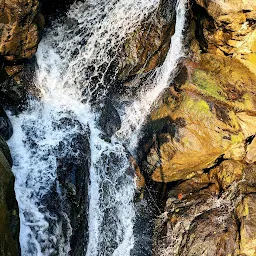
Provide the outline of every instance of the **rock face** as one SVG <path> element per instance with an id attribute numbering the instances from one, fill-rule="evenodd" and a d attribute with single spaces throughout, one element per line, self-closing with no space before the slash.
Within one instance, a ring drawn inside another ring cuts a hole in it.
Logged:
<path id="1" fill-rule="evenodd" d="M 168 199 L 166 203 L 165 211 L 158 219 L 156 223 L 154 255 L 234 255 L 255 255 L 256 251 L 255 242 L 255 197 L 252 176 L 255 178 L 255 165 L 242 164 L 242 162 L 231 160 L 226 160 L 219 166 L 206 173 L 194 176 L 193 178 L 172 187 L 168 194 Z"/>
<path id="2" fill-rule="evenodd" d="M 7 140 L 12 136 L 13 130 L 11 123 L 5 112 L 0 105 L 0 136 L 1 136 L 6 140 Z"/>
<path id="3" fill-rule="evenodd" d="M 10 152 L 7 145 L 0 135 L 0 215 L 1 219 L 0 224 L 0 255 L 10 255 L 12 256 L 19 255 L 19 245 L 18 241 L 19 233 L 19 227 L 18 206 L 15 198 L 14 189 L 14 178 L 11 169 L 12 161 L 11 157 Z"/>
<path id="4" fill-rule="evenodd" d="M 196 26 L 196 36 L 202 50 L 212 53 L 222 55 L 228 55 L 241 60 L 246 65 L 253 71 L 255 72 L 256 58 L 255 52 L 256 48 L 256 33 L 255 29 L 256 23 L 256 4 L 254 0 L 245 0 L 241 1 L 233 0 L 222 0 L 218 1 L 210 0 L 208 1 L 196 0 L 192 2 Z"/>
<path id="5" fill-rule="evenodd" d="M 164 212 L 156 219 L 153 241 L 153 252 L 155 256 L 166 255 L 239 255 L 252 256 L 256 255 L 255 211 L 256 193 L 254 186 L 255 177 L 256 145 L 255 139 L 256 131 L 256 82 L 255 61 L 256 5 L 255 1 L 240 1 L 230 0 L 210 1 L 191 0 L 191 12 L 187 44 L 191 51 L 190 56 L 180 64 L 180 68 L 174 81 L 155 105 L 150 115 L 148 123 L 145 129 L 145 136 L 141 143 L 141 156 L 140 167 L 148 183 L 157 182 L 166 188 Z"/>
<path id="6" fill-rule="evenodd" d="M 149 129 L 155 134 L 148 143 L 150 145 L 147 149 L 147 157 L 144 163 L 153 180 L 163 182 L 170 182 L 191 177 L 201 170 L 213 166 L 216 160 L 221 157 L 241 160 L 245 157 L 246 147 L 246 140 L 256 132 L 256 125 L 252 125 L 256 119 L 255 113 L 256 109 L 254 93 L 256 89 L 256 76 L 246 67 L 237 60 L 232 60 L 227 57 L 220 57 L 206 53 L 200 55 L 200 61 L 195 64 L 189 63 L 187 60 L 185 71 L 181 74 L 188 77 L 185 83 L 179 85 L 177 80 L 175 87 L 167 91 L 158 103 L 156 108 L 152 112 L 150 118 Z"/>
<path id="7" fill-rule="evenodd" d="M 176 1 L 170 0 L 161 0 L 160 4 L 158 9 L 143 21 L 141 25 L 136 29 L 132 35 L 129 35 L 124 44 L 122 51 L 120 66 L 119 77 L 120 79 L 124 79 L 130 76 L 137 74 L 141 74 L 149 71 L 153 69 L 162 64 L 168 51 L 172 34 L 174 33 L 175 19 L 175 7 Z"/>
<path id="8" fill-rule="evenodd" d="M 72 229 L 72 234 L 70 239 L 71 255 L 78 256 L 83 254 L 86 249 L 88 238 L 88 222 L 87 218 L 88 210 L 88 187 L 89 179 L 90 157 L 89 130 L 87 127 L 82 127 L 80 133 L 72 136 L 72 138 L 67 138 L 71 141 L 65 141 L 60 144 L 59 152 L 62 156 L 58 161 L 58 167 L 57 171 L 58 181 L 60 185 L 62 195 L 61 202 L 61 208 L 55 210 L 66 214 L 65 215 L 69 218 Z M 67 155 L 63 156 L 63 149 L 64 143 L 66 147 L 70 147 L 70 151 Z M 72 126 L 72 121 L 70 123 Z"/>
<path id="9" fill-rule="evenodd" d="M 0 3 L 0 65 L 0 96 L 1 102 L 12 107 L 23 105 L 26 101 L 26 97 L 29 90 L 31 94 L 35 93 L 31 87 L 33 81 L 32 77 L 33 77 L 35 62 L 34 58 L 41 36 L 45 23 L 45 19 L 42 12 L 45 16 L 48 25 L 49 17 L 54 15 L 58 11 L 58 15 L 66 10 L 66 9 L 74 0 L 69 0 L 61 1 L 57 0 L 53 1 L 43 0 L 1 0 Z"/>
<path id="10" fill-rule="evenodd" d="M 1 11 L 0 26 L 1 31 L 0 38 L 0 55 L 4 57 L 5 60 L 11 61 L 15 61 L 23 59 L 28 59 L 32 57 L 36 51 L 39 40 L 39 29 L 42 25 L 42 18 L 38 12 L 39 4 L 38 0 L 28 0 L 24 1 L 10 0 L 0 1 L 0 13 Z"/>
<path id="11" fill-rule="evenodd" d="M 4 0 L 0 2 L 0 11 L 1 15 L 0 20 L 0 85 L 1 101 L 5 104 L 18 105 L 25 101 L 27 85 L 28 81 L 31 81 L 31 76 L 27 81 L 26 76 L 27 70 L 23 70 L 25 64 L 27 65 L 29 61 L 35 54 L 39 41 L 41 31 L 44 25 L 44 19 L 39 10 L 39 0 L 33 0 L 19 1 L 17 0 Z"/>

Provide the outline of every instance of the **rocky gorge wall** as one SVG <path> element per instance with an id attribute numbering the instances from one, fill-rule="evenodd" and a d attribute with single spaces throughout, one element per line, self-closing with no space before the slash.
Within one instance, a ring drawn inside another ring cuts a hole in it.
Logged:
<path id="1" fill-rule="evenodd" d="M 188 58 L 182 61 L 180 70 L 172 84 L 155 105 L 150 116 L 142 149 L 141 169 L 149 183 L 161 183 L 164 190 L 163 205 L 163 212 L 158 218 L 155 224 L 154 243 L 153 255 L 256 255 L 256 242 L 255 175 L 255 135 L 256 131 L 255 94 L 256 85 L 255 52 L 256 5 L 255 1 L 197 1 L 190 1 L 190 13 L 187 43 L 190 50 Z"/>
<path id="2" fill-rule="evenodd" d="M 6 256 L 20 255 L 19 240 L 19 212 L 14 190 L 14 176 L 11 171 L 12 161 L 10 151 L 6 142 L 12 135 L 12 126 L 4 110 L 6 107 L 17 113 L 25 107 L 28 92 L 33 94 L 33 86 L 32 82 L 35 63 L 34 58 L 40 39 L 42 35 L 46 16 L 46 20 L 49 24 L 49 18 L 54 12 L 54 6 L 59 1 L 51 2 L 47 11 L 42 8 L 42 3 L 37 0 L 26 0 L 22 1 L 14 0 L 2 0 L 0 3 L 0 216 L 1 220 L 0 225 L 0 255 Z M 63 11 L 68 4 L 68 1 L 62 4 Z M 41 14 L 45 13 L 45 17 Z"/>
<path id="3" fill-rule="evenodd" d="M 186 46 L 188 50 L 188 57 L 181 61 L 179 71 L 174 81 L 155 104 L 145 128 L 145 135 L 140 144 L 138 160 L 136 171 L 139 178 L 138 187 L 147 194 L 145 186 L 152 187 L 158 191 L 161 197 L 157 197 L 162 213 L 156 218 L 153 242 L 153 255 L 242 255 L 251 256 L 256 255 L 256 138 L 256 96 L 256 2 L 252 0 L 191 0 L 188 20 Z M 49 1 L 11 0 L 1 0 L 0 6 L 0 41 L 0 104 L 6 107 L 24 106 L 28 92 L 35 94 L 32 82 L 34 66 L 33 58 L 42 35 L 45 19 L 41 13 L 45 15 L 48 24 L 47 17 L 62 5 L 63 11 L 70 2 L 62 4 L 56 0 L 48 11 L 44 6 L 49 5 Z M 166 55 L 171 36 L 174 32 L 174 16 L 169 15 L 164 8 L 159 10 L 156 18 L 145 22 L 124 44 L 119 68 L 120 81 L 131 86 L 134 76 L 144 74 L 162 64 Z M 12 162 L 6 143 L 0 138 L 0 215 L 4 217 L 0 227 L 0 241 L 7 245 L 0 249 L 0 255 L 18 255 L 18 232 L 17 205 L 13 191 L 13 176 L 10 170 Z M 3 111 L 1 122 L 2 128 L 0 135 L 7 140 L 11 135 L 11 128 Z M 65 169 L 72 169 L 64 164 L 64 174 L 60 178 L 72 201 L 74 196 L 70 192 L 74 186 L 63 176 L 68 176 Z M 77 206 L 82 199 L 80 193 L 75 200 L 75 204 L 69 206 L 73 212 L 80 212 Z M 175 3 L 171 1 L 162 1 L 164 6 L 172 7 Z M 78 229 L 81 224 L 75 217 L 73 221 Z"/>

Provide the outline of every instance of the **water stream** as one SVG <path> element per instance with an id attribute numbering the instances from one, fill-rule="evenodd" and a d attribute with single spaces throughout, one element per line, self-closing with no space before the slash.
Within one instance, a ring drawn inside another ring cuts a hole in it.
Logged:
<path id="1" fill-rule="evenodd" d="M 121 118 L 121 128 L 107 140 L 105 132 L 99 126 L 100 113 L 95 105 L 99 104 L 100 108 L 105 109 L 104 100 L 115 76 L 115 71 L 111 68 L 126 36 L 134 31 L 144 19 L 158 8 L 160 0 L 89 0 L 84 3 L 79 2 L 72 5 L 66 17 L 57 21 L 47 32 L 39 46 L 37 54 L 37 69 L 34 82 L 40 93 L 40 97 L 29 100 L 29 108 L 18 116 L 10 116 L 15 131 L 9 142 L 14 161 L 13 169 L 16 179 L 15 189 L 20 211 L 21 226 L 20 235 L 21 252 L 23 256 L 42 255 L 69 255 L 72 230 L 70 220 L 65 212 L 57 213 L 45 203 L 45 199 L 54 186 L 57 194 L 61 195 L 62 189 L 58 181 L 58 160 L 67 157 L 77 159 L 84 157 L 89 159 L 88 210 L 88 240 L 83 254 L 89 256 L 104 255 L 129 256 L 134 245 L 134 224 L 135 212 L 133 200 L 135 187 L 129 159 L 130 152 L 135 153 L 141 129 L 153 103 L 170 82 L 180 58 L 184 56 L 183 47 L 186 6 L 186 0 L 178 1 L 176 9 L 176 29 L 171 41 L 170 49 L 163 65 L 157 69 L 148 87 L 129 100 L 129 104 L 116 106 Z M 83 152 L 72 143 L 78 134 L 85 134 L 89 144 L 88 152 Z"/>

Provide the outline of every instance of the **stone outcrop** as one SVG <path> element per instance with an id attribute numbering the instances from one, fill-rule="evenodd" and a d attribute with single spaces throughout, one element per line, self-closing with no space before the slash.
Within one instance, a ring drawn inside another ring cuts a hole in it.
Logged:
<path id="1" fill-rule="evenodd" d="M 168 194 L 168 198 L 164 212 L 156 221 L 154 255 L 213 255 L 256 255 L 255 237 L 256 239 L 255 219 L 256 207 L 255 209 L 256 198 L 254 184 L 256 166 L 251 164 L 244 164 L 243 162 L 231 160 L 225 160 L 218 167 L 214 168 L 208 172 L 203 173 L 172 187 Z"/>
<path id="2" fill-rule="evenodd" d="M 212 0 L 206 1 L 200 0 L 192 1 L 192 8 L 194 12 L 194 18 L 196 25 L 196 37 L 199 43 L 201 50 L 205 52 L 209 52 L 215 54 L 231 56 L 240 60 L 254 72 L 255 72 L 256 62 L 256 57 L 255 53 L 256 49 L 256 2 L 253 0 L 245 0 L 241 1 L 233 0 L 220 0 L 216 1 Z"/>
<path id="3" fill-rule="evenodd" d="M 30 60 L 32 59 L 37 49 L 42 29 L 44 25 L 44 19 L 39 10 L 40 5 L 38 0 L 21 1 L 13 0 L 4 0 L 0 2 L 0 11 L 1 15 L 0 20 L 0 84 L 1 102 L 7 105 L 20 105 L 25 101 L 27 85 L 31 81 L 31 77 L 27 78 L 28 68 L 24 70 L 24 66 L 29 65 Z"/>
<path id="4" fill-rule="evenodd" d="M 61 1 L 57 0 L 53 1 L 43 0 L 1 0 L 0 3 L 0 65 L 0 99 L 2 104 L 10 106 L 22 106 L 26 101 L 27 92 L 34 94 L 32 85 L 33 81 L 32 77 L 34 72 L 35 61 L 34 57 L 40 40 L 42 35 L 45 24 L 50 25 L 49 18 L 57 14 L 59 17 L 74 0 L 69 0 Z"/>
<path id="5" fill-rule="evenodd" d="M 35 54 L 39 40 L 39 36 L 40 30 L 43 25 L 43 19 L 38 10 L 39 8 L 39 4 L 38 0 L 29 0 L 24 1 L 10 0 L 5 0 L 0 2 L 0 10 L 1 14 L 0 23 L 1 32 L 0 37 L 0 54 L 5 60 L 10 61 L 16 61 L 24 59 L 29 59 Z"/>
<path id="6" fill-rule="evenodd" d="M 15 198 L 14 189 L 14 177 L 11 171 L 12 160 L 9 149 L 6 143 L 0 135 L 0 219 L 1 217 L 0 226 L 0 255 L 10 255 L 12 256 L 19 255 L 19 245 L 18 241 L 19 233 L 19 227 L 18 206 Z"/>
<path id="7" fill-rule="evenodd" d="M 154 106 L 145 129 L 145 136 L 141 142 L 140 167 L 147 183 L 159 188 L 160 183 L 165 195 L 159 199 L 164 201 L 163 213 L 156 219 L 153 241 L 153 252 L 155 256 L 162 255 L 239 255 L 252 256 L 256 255 L 255 211 L 256 195 L 254 184 L 255 179 L 256 145 L 255 139 L 256 131 L 256 80 L 255 57 L 256 5 L 255 1 L 218 0 L 218 1 L 190 0 L 191 13 L 187 43 L 191 54 L 181 63 L 176 78 Z"/>
<path id="8" fill-rule="evenodd" d="M 170 182 L 183 179 L 187 179 L 203 169 L 212 167 L 220 157 L 230 159 L 241 160 L 245 158 L 246 150 L 246 142 L 249 137 L 255 134 L 256 130 L 256 107 L 255 103 L 256 77 L 250 70 L 236 59 L 233 60 L 227 57 L 220 57 L 206 53 L 200 55 L 200 61 L 197 63 L 186 61 L 185 65 L 178 76 L 175 85 L 167 91 L 158 103 L 156 108 L 151 113 L 148 128 L 153 134 L 147 144 L 146 150 L 147 156 L 144 162 L 145 168 L 153 180 L 160 182 Z M 180 84 L 179 76 L 184 76 L 188 78 L 184 83 Z M 252 159 L 253 155 L 252 148 L 247 157 Z"/>
<path id="9" fill-rule="evenodd" d="M 143 21 L 133 33 L 134 34 L 129 35 L 125 42 L 122 51 L 118 77 L 123 80 L 130 76 L 147 72 L 153 69 L 162 64 L 168 51 L 172 34 L 174 33 L 175 21 L 175 5 L 176 1 L 168 0 L 161 0 L 158 9 Z"/>

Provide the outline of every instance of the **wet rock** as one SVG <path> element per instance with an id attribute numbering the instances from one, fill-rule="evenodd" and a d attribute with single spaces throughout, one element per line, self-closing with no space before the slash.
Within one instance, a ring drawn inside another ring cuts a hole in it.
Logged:
<path id="1" fill-rule="evenodd" d="M 168 186 L 166 204 L 163 213 L 156 219 L 153 240 L 153 251 L 154 255 L 241 255 L 251 256 L 255 255 L 255 243 L 256 239 L 255 226 L 255 215 L 256 193 L 255 187 L 256 181 L 256 165 L 232 160 L 224 160 L 217 166 L 210 170 L 206 170 L 190 179 L 182 182 L 173 183 Z"/>
<path id="2" fill-rule="evenodd" d="M 256 195 L 252 194 L 245 197 L 241 203 L 238 207 L 238 215 L 241 222 L 240 233 L 240 254 L 245 255 L 252 256 L 256 254 L 256 224 L 255 220 L 256 216 Z"/>
<path id="3" fill-rule="evenodd" d="M 66 13 L 69 7 L 73 2 L 74 4 L 74 0 L 39 0 L 39 1 L 41 4 L 41 12 L 44 16 L 46 20 L 46 24 L 47 26 L 50 25 L 50 19 L 53 19 L 58 18 L 62 15 Z"/>
<path id="4" fill-rule="evenodd" d="M 153 255 L 213 255 L 235 255 L 239 247 L 238 240 L 238 228 L 235 213 L 232 206 L 233 202 L 226 201 L 213 189 L 214 185 L 209 182 L 203 178 L 202 181 L 202 187 L 198 191 L 198 184 L 201 184 L 199 179 L 194 191 L 191 186 L 189 194 L 182 194 L 184 192 L 185 184 L 182 184 L 172 189 L 169 194 L 164 213 L 158 217 L 155 225 Z"/>
<path id="5" fill-rule="evenodd" d="M 118 75 L 120 79 L 124 80 L 128 77 L 137 74 L 141 74 L 149 71 L 153 69 L 162 64 L 168 51 L 170 43 L 171 37 L 174 33 L 175 21 L 175 5 L 176 1 L 165 0 L 161 1 L 158 9 L 143 21 L 141 25 L 130 35 L 128 37 L 125 42 L 123 47 L 121 57 L 120 70 Z"/>
<path id="6" fill-rule="evenodd" d="M 87 219 L 88 209 L 88 189 L 89 179 L 90 157 L 89 132 L 85 127 L 83 132 L 81 130 L 81 134 L 77 134 L 70 138 L 69 137 L 69 142 L 66 146 L 70 147 L 70 151 L 68 155 L 59 157 L 57 174 L 59 183 L 60 183 L 62 192 L 62 211 L 66 213 L 69 217 L 72 230 L 72 234 L 70 242 L 71 248 L 71 255 L 76 255 L 78 256 L 83 254 L 86 248 L 88 237 L 88 223 Z"/>
<path id="7" fill-rule="evenodd" d="M 109 138 L 117 131 L 121 128 L 121 120 L 118 112 L 111 101 L 107 99 L 102 103 L 101 104 L 102 107 L 99 109 L 100 113 L 100 117 L 99 118 L 98 123 L 101 129 L 106 135 Z"/>
<path id="8" fill-rule="evenodd" d="M 131 156 L 130 156 L 129 160 L 134 170 L 135 170 L 134 177 L 136 189 L 137 198 L 141 199 L 143 198 L 143 194 L 145 186 L 145 179 L 142 173 L 141 172 L 140 168 L 135 159 Z"/>
<path id="9" fill-rule="evenodd" d="M 18 207 L 14 191 L 14 177 L 11 171 L 11 164 L 12 164 L 10 152 L 8 146 L 0 135 L 0 215 L 1 219 L 0 224 L 0 255 L 19 255 L 19 220 Z"/>
<path id="10" fill-rule="evenodd" d="M 3 108 L 0 105 L 0 136 L 1 136 L 6 140 L 7 140 L 12 136 L 13 130 L 12 125 Z"/>
<path id="11" fill-rule="evenodd" d="M 16 65 L 14 66 L 10 64 L 7 66 L 5 66 L 5 71 L 6 75 L 4 79 L 0 83 L 0 97 L 1 101 L 4 106 L 8 106 L 8 108 L 16 109 L 20 111 L 25 107 L 27 101 L 28 93 L 32 97 L 39 97 L 39 92 L 35 89 L 34 80 L 33 80 L 35 68 L 34 63 L 34 57 L 32 59 L 28 61 L 24 61 L 22 65 Z"/>

